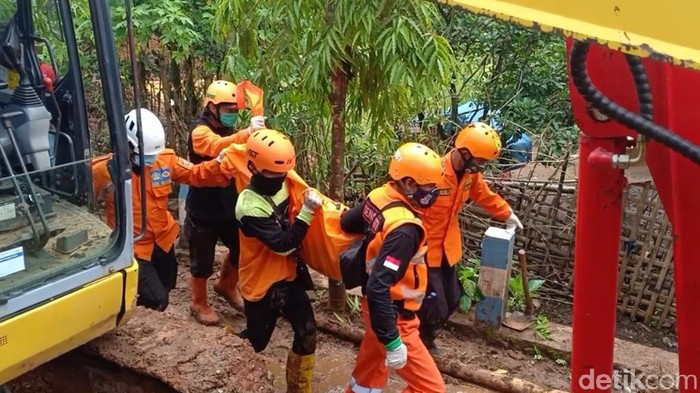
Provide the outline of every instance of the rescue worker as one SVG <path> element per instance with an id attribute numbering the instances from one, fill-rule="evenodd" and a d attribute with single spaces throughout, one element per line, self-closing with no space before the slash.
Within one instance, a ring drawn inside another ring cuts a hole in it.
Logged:
<path id="1" fill-rule="evenodd" d="M 253 132 L 246 145 L 247 165 L 253 174 L 248 186 L 240 192 L 235 208 L 236 218 L 240 224 L 240 288 L 244 303 L 247 326 L 240 336 L 248 339 L 256 353 L 265 349 L 275 328 L 277 319 L 280 312 L 288 319 L 294 332 L 294 339 L 288 355 L 286 368 L 287 392 L 298 392 L 311 393 L 317 335 L 317 328 L 312 306 L 297 269 L 294 253 L 300 246 L 317 209 L 321 206 L 321 197 L 313 188 L 305 191 L 302 206 L 294 206 L 290 197 L 290 181 L 286 179 L 287 172 L 295 168 L 295 150 L 290 140 L 279 131 L 264 129 Z"/>
<path id="2" fill-rule="evenodd" d="M 487 211 L 497 220 L 505 221 L 507 229 L 522 228 L 522 224 L 509 205 L 503 198 L 490 190 L 483 177 L 482 168 L 487 162 L 498 158 L 501 148 L 501 141 L 499 136 L 488 124 L 477 122 L 468 125 L 460 131 L 455 140 L 455 146 L 443 158 L 445 173 L 439 185 L 439 195 L 434 205 L 426 211 L 423 220 L 428 236 L 428 249 L 427 254 L 429 282 L 426 298 L 419 313 L 421 321 L 421 338 L 431 352 L 438 353 L 439 349 L 435 343 L 439 330 L 458 307 L 463 291 L 455 266 L 462 258 L 462 241 L 459 220 L 459 214 L 468 198 Z"/>
<path id="3" fill-rule="evenodd" d="M 205 325 L 216 325 L 220 318 L 208 303 L 207 288 L 207 280 L 213 273 L 216 245 L 219 240 L 227 247 L 228 252 L 222 262 L 219 278 L 214 287 L 215 292 L 224 298 L 235 309 L 242 311 L 243 305 L 237 286 L 238 280 L 237 266 L 239 253 L 238 230 L 234 209 L 237 196 L 236 183 L 232 181 L 225 187 L 210 187 L 190 186 L 186 200 L 186 216 L 183 231 L 188 240 L 190 256 L 191 290 L 192 295 L 190 311 L 197 321 Z M 236 97 L 236 84 L 218 79 L 208 86 L 201 115 L 191 124 L 187 141 L 189 158 L 192 163 L 197 164 L 217 158 L 226 147 L 233 143 L 245 143 L 251 130 L 264 127 L 264 116 L 253 116 L 249 127 L 235 133 L 233 128 L 236 123 L 239 110 Z"/>
<path id="4" fill-rule="evenodd" d="M 373 236 L 367 245 L 365 267 L 368 277 L 362 287 L 363 297 L 361 306 L 365 325 L 365 334 L 360 345 L 357 360 L 347 392 L 380 392 L 387 384 L 390 369 L 395 369 L 397 373 L 408 385 L 404 392 L 425 392 L 438 393 L 446 391 L 445 383 L 433 359 L 419 337 L 419 320 L 416 314 L 424 297 L 428 279 L 425 261 L 426 246 L 426 233 L 421 220 L 421 214 L 437 200 L 437 185 L 442 175 L 442 163 L 440 157 L 427 146 L 417 143 L 406 143 L 399 148 L 392 157 L 389 168 L 390 182 L 371 191 L 363 202 L 344 214 L 341 220 L 342 230 L 350 232 L 368 231 Z"/>
<path id="5" fill-rule="evenodd" d="M 142 221 L 141 176 L 146 177 L 146 227 L 143 237 L 134 244 L 135 257 L 139 265 L 139 275 L 137 304 L 160 311 L 166 310 L 169 302 L 169 292 L 175 287 L 177 276 L 177 262 L 174 250 L 174 244 L 179 232 L 179 226 L 168 210 L 168 198 L 172 190 L 172 182 L 194 185 L 222 186 L 228 183 L 227 178 L 219 172 L 219 161 L 195 165 L 177 156 L 173 150 L 165 148 L 165 134 L 162 124 L 155 114 L 145 109 L 140 109 L 143 139 L 144 168 L 140 167 L 136 120 L 136 110 L 132 110 L 125 118 L 127 137 L 131 150 L 132 176 L 133 236 L 138 236 L 141 231 Z M 107 222 L 110 227 L 115 228 L 115 210 L 112 177 L 112 153 L 93 159 L 93 191 L 98 199 L 105 198 Z"/>

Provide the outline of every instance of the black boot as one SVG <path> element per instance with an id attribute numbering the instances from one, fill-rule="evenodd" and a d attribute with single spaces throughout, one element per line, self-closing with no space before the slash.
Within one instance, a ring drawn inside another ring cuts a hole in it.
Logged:
<path id="1" fill-rule="evenodd" d="M 443 354 L 443 352 L 438 346 L 435 342 L 438 335 L 439 328 L 432 326 L 426 326 L 420 328 L 420 338 L 423 343 L 429 351 L 433 356 L 439 356 Z"/>

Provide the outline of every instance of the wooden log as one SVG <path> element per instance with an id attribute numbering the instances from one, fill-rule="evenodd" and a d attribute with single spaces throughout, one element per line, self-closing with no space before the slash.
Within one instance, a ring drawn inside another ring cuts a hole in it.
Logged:
<path id="1" fill-rule="evenodd" d="M 458 360 L 437 356 L 435 358 L 439 371 L 452 377 L 490 389 L 505 393 L 565 393 L 561 391 L 544 387 L 521 379 L 497 374 L 487 370 L 478 368 L 473 365 L 467 365 Z M 319 330 L 323 332 L 353 343 L 359 345 L 364 334 L 363 330 L 346 325 L 342 325 L 337 321 L 331 320 L 319 313 L 316 316 L 317 323 Z"/>

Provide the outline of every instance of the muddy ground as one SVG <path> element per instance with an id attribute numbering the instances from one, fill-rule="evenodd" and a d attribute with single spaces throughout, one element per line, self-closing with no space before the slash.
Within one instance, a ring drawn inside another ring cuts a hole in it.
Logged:
<path id="1" fill-rule="evenodd" d="M 75 392 L 134 393 L 148 392 L 159 393 L 188 392 L 284 392 L 286 386 L 284 372 L 287 353 L 292 340 L 292 332 L 286 321 L 280 320 L 269 347 L 260 354 L 253 353 L 248 344 L 231 333 L 241 331 L 246 319 L 209 291 L 212 303 L 222 318 L 222 325 L 214 327 L 199 326 L 189 314 L 188 259 L 187 251 L 179 251 L 180 270 L 177 286 L 171 293 L 170 307 L 163 314 L 139 308 L 130 322 L 121 329 L 97 340 L 78 351 L 60 358 L 18 379 L 11 384 L 13 393 L 71 393 Z M 494 348 L 479 339 L 446 332 L 439 342 L 444 351 L 443 356 L 460 361 L 463 367 L 482 368 L 556 389 L 569 390 L 568 366 L 545 359 L 538 359 L 515 350 Z M 356 346 L 324 332 L 319 339 L 314 391 L 321 393 L 343 392 L 355 362 Z M 311 292 L 317 312 L 317 319 L 341 325 L 361 327 L 359 316 L 339 316 L 325 310 L 325 291 Z M 445 375 L 449 392 L 486 392 L 490 391 Z M 393 375 L 385 392 L 400 392 L 404 384 Z M 72 374 L 74 378 L 66 379 L 75 363 L 92 367 Z M 126 364 L 139 373 L 130 372 L 114 364 Z M 99 352 L 103 359 L 96 360 L 89 354 Z M 87 360 L 76 361 L 76 357 L 89 356 Z M 223 253 L 221 248 L 217 259 L 222 260 Z M 209 281 L 212 285 L 216 275 Z"/>
<path id="2" fill-rule="evenodd" d="M 666 351 L 677 352 L 677 333 L 675 329 L 675 325 L 668 324 L 664 326 L 653 328 L 646 326 L 643 322 L 635 321 L 630 317 L 619 313 L 616 323 L 616 337 L 620 339 L 662 349 Z M 548 317 L 550 321 L 558 324 L 572 326 L 572 305 L 551 301 L 542 301 L 542 312 Z"/>

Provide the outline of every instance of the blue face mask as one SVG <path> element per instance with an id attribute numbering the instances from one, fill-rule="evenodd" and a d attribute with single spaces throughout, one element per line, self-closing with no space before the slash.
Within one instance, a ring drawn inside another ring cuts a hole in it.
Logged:
<path id="1" fill-rule="evenodd" d="M 144 155 L 144 165 L 147 167 L 155 163 L 156 159 L 157 159 L 157 155 Z M 140 163 L 140 159 L 138 155 L 134 155 L 134 162 L 137 167 Z"/>
<path id="2" fill-rule="evenodd" d="M 238 114 L 234 112 L 230 113 L 221 113 L 219 117 L 219 119 L 224 126 L 228 127 L 232 127 L 236 124 Z"/>

